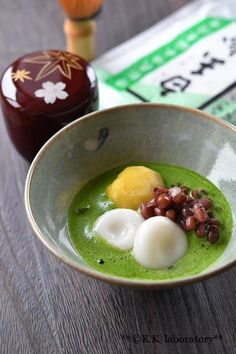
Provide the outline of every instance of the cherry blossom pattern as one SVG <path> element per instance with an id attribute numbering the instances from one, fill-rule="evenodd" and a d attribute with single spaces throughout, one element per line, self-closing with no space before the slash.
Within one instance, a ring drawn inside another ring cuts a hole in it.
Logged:
<path id="1" fill-rule="evenodd" d="M 63 100 L 67 98 L 68 97 L 68 93 L 63 89 L 66 87 L 65 83 L 61 82 L 59 82 L 55 84 L 53 82 L 49 81 L 42 83 L 42 88 L 35 91 L 34 93 L 36 97 L 43 98 L 46 104 L 54 104 L 57 98 L 58 99 Z"/>

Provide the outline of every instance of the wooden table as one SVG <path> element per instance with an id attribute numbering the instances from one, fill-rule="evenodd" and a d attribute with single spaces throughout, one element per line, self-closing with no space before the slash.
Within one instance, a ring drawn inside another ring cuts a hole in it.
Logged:
<path id="1" fill-rule="evenodd" d="M 25 215 L 23 199 L 24 182 L 29 165 L 20 158 L 10 143 L 1 118 L 0 123 L 0 348 L 0 354 L 58 353 L 182 353 L 235 353 L 236 337 L 236 269 L 199 284 L 170 290 L 156 291 L 145 291 L 115 287 L 88 278 L 71 269 L 49 253 L 33 234 Z M 25 53 L 44 48 L 64 48 L 64 38 L 62 29 L 63 17 L 56 0 L 14 0 L 8 1 L 0 0 L 0 60 L 1 72 L 7 64 Z M 97 54 L 102 53 L 146 28 L 188 2 L 187 0 L 108 0 L 98 21 Z M 182 338 L 193 337 L 195 343 L 181 343 Z"/>

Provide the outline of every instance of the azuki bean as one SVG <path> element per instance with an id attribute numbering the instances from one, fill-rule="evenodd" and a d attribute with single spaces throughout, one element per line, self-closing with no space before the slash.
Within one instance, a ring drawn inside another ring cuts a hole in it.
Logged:
<path id="1" fill-rule="evenodd" d="M 199 199 L 197 198 L 201 197 L 199 191 L 200 190 L 192 190 L 191 192 L 191 196 L 195 199 Z"/>
<path id="2" fill-rule="evenodd" d="M 185 203 L 186 199 L 187 199 L 186 195 L 182 192 L 181 192 L 179 193 L 178 193 L 172 197 L 172 200 L 174 204 L 181 204 Z"/>
<path id="3" fill-rule="evenodd" d="M 170 205 L 171 201 L 170 196 L 169 198 L 168 194 L 164 193 L 160 195 L 159 195 L 157 199 L 157 202 L 160 208 L 160 209 L 164 209 L 168 207 Z"/>
<path id="4" fill-rule="evenodd" d="M 208 220 L 208 215 L 205 208 L 199 203 L 197 203 L 193 206 L 194 216 L 196 217 L 197 221 L 201 222 L 200 223 L 204 222 Z"/>
<path id="5" fill-rule="evenodd" d="M 151 200 L 147 203 L 145 204 L 147 208 L 148 207 L 152 207 L 153 208 L 158 206 L 158 204 L 156 200 L 157 199 L 153 199 Z"/>
<path id="6" fill-rule="evenodd" d="M 212 219 L 214 218 L 210 219 L 209 218 L 208 222 L 210 225 L 214 225 L 219 226 L 220 225 L 220 221 L 217 219 Z"/>
<path id="7" fill-rule="evenodd" d="M 185 223 L 186 223 L 186 230 L 191 231 L 195 230 L 197 226 L 197 221 L 195 217 L 196 216 L 188 216 Z"/>
<path id="8" fill-rule="evenodd" d="M 207 211 L 211 209 L 212 205 L 212 203 L 210 199 L 208 198 L 203 198 L 199 200 L 199 201 L 202 205 Z"/>
<path id="9" fill-rule="evenodd" d="M 148 206 L 145 204 L 141 204 L 140 209 L 141 213 L 145 220 L 146 219 L 147 219 L 154 216 L 154 208 L 150 206 Z"/>
<path id="10" fill-rule="evenodd" d="M 207 237 L 208 242 L 212 244 L 213 244 L 217 242 L 219 238 L 219 233 L 215 231 L 210 231 Z"/>
<path id="11" fill-rule="evenodd" d="M 164 210 L 157 207 L 155 207 L 154 210 L 154 215 L 157 216 L 165 216 L 165 211 Z"/>
<path id="12" fill-rule="evenodd" d="M 199 190 L 193 190 L 191 191 L 191 195 L 194 199 L 198 199 L 202 197 L 207 194 L 205 190 L 203 189 Z"/>
<path id="13" fill-rule="evenodd" d="M 186 218 L 193 215 L 194 214 L 191 208 L 186 207 L 182 209 L 181 213 L 184 218 Z"/>
<path id="14" fill-rule="evenodd" d="M 158 187 L 153 189 L 153 194 L 154 198 L 156 198 L 160 195 L 164 193 L 168 193 L 168 189 L 163 187 Z"/>
<path id="15" fill-rule="evenodd" d="M 166 211 L 165 216 L 172 220 L 172 221 L 176 221 L 176 212 L 172 209 L 170 209 Z"/>
<path id="16" fill-rule="evenodd" d="M 216 234 L 219 230 L 219 226 L 217 225 L 212 225 L 214 224 L 210 225 L 209 226 L 209 232 L 212 231 L 212 232 L 216 232 Z"/>
<path id="17" fill-rule="evenodd" d="M 182 192 L 181 188 L 179 187 L 173 187 L 169 189 L 169 194 L 172 198 L 177 194 Z"/>
<path id="18" fill-rule="evenodd" d="M 196 233 L 197 237 L 202 238 L 206 236 L 206 226 L 203 222 L 202 224 L 199 224 L 197 228 Z"/>

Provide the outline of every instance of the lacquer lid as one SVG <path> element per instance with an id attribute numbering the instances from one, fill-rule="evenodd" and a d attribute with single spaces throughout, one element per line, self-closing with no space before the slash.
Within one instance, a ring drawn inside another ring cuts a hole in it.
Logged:
<path id="1" fill-rule="evenodd" d="M 2 95 L 14 108 L 18 108 L 32 114 L 46 114 L 48 115 L 72 111 L 77 107 L 86 104 L 86 102 L 91 102 L 91 95 L 94 99 L 94 92 L 97 84 L 95 72 L 89 63 L 76 55 L 64 51 L 54 50 L 46 50 L 32 53 L 24 56 L 12 63 L 5 71 L 2 77 L 1 86 Z"/>
<path id="2" fill-rule="evenodd" d="M 7 130 L 12 142 L 20 154 L 30 161 L 32 160 L 42 145 L 54 134 L 63 127 L 74 120 L 86 114 L 94 111 L 98 109 L 98 92 L 96 75 L 94 70 L 90 64 L 79 56 L 64 51 L 54 50 L 46 50 L 32 53 L 24 56 L 17 60 L 7 67 L 2 76 L 0 86 L 1 106 Z"/>

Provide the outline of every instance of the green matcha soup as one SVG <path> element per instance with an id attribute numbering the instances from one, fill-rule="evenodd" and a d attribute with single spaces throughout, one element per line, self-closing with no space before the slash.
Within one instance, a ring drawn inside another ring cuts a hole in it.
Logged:
<path id="1" fill-rule="evenodd" d="M 118 167 L 95 178 L 85 185 L 78 193 L 73 200 L 69 209 L 68 220 L 68 228 L 71 240 L 75 248 L 87 263 L 99 271 L 126 278 L 158 280 L 169 279 L 191 276 L 201 272 L 212 264 L 224 251 L 230 238 L 232 229 L 232 216 L 231 209 L 222 193 L 210 181 L 198 174 L 190 170 L 180 167 L 168 165 L 150 163 L 140 164 L 160 173 L 164 180 L 166 187 L 178 184 L 185 185 L 192 189 L 203 189 L 207 191 L 208 195 L 213 201 L 213 216 L 221 221 L 220 229 L 220 237 L 216 244 L 211 244 L 204 238 L 197 238 L 195 232 L 191 231 L 186 232 L 188 240 L 188 249 L 184 256 L 173 265 L 168 268 L 162 269 L 148 269 L 139 264 L 134 258 L 131 251 L 123 251 L 111 246 L 93 231 L 94 224 L 99 217 L 106 212 L 117 207 L 106 197 L 106 188 L 115 180 L 117 176 L 126 166 Z"/>

